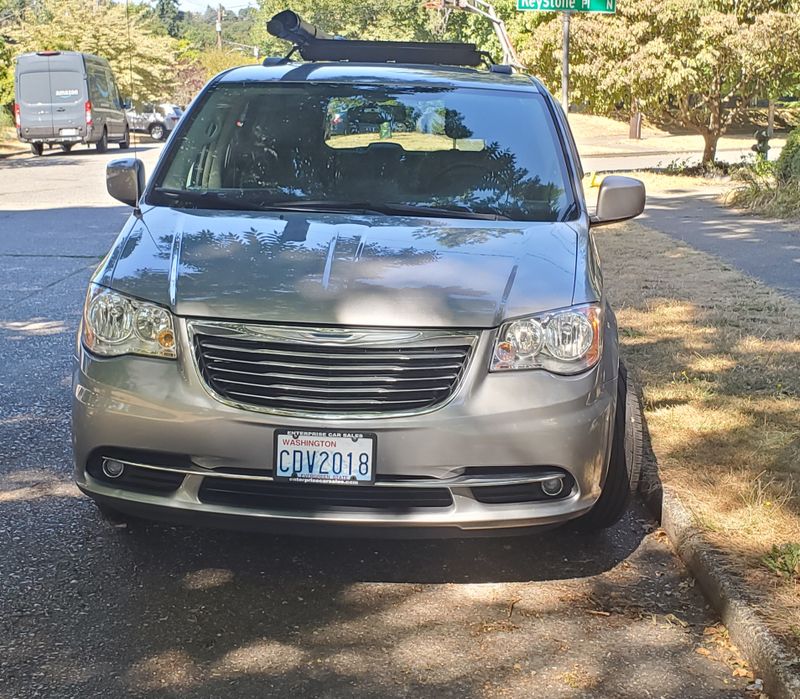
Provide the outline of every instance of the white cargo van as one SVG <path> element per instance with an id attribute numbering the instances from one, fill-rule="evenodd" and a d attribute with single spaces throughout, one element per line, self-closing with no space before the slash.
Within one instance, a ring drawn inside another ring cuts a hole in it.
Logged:
<path id="1" fill-rule="evenodd" d="M 122 149 L 129 147 L 130 133 L 124 109 L 125 105 L 119 93 L 111 68 L 105 59 L 89 54 L 67 51 L 43 51 L 19 55 L 16 60 L 15 79 L 15 117 L 18 139 L 29 144 L 34 155 L 42 155 L 44 144 L 58 144 L 67 153 L 77 143 L 94 144 L 98 152 L 105 152 L 109 142 L 117 142 Z"/>

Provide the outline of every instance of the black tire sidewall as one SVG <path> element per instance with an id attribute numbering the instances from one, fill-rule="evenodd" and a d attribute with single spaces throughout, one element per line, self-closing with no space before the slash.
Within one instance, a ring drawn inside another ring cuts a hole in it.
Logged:
<path id="1" fill-rule="evenodd" d="M 631 496 L 638 488 L 643 458 L 643 430 L 640 398 L 637 389 L 629 377 L 624 364 L 620 361 L 617 383 L 617 399 L 610 457 L 606 477 L 601 494 L 593 508 L 575 522 L 583 531 L 595 531 L 612 526 L 623 516 Z"/>
<path id="2" fill-rule="evenodd" d="M 104 153 L 107 151 L 108 143 L 107 132 L 104 127 L 101 138 L 96 143 L 96 149 L 98 153 Z"/>

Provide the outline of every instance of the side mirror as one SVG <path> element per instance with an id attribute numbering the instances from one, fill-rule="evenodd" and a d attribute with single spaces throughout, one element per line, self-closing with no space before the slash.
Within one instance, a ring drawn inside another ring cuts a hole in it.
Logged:
<path id="1" fill-rule="evenodd" d="M 591 217 L 590 222 L 592 226 L 598 226 L 626 220 L 636 217 L 643 212 L 646 198 L 645 187 L 641 181 L 633 178 L 612 175 L 604 178 L 599 189 L 595 215 Z"/>
<path id="2" fill-rule="evenodd" d="M 121 105 L 122 109 L 127 111 L 132 109 L 132 103 L 130 99 L 124 98 L 121 101 Z"/>
<path id="3" fill-rule="evenodd" d="M 132 207 L 136 207 L 145 185 L 145 172 L 143 163 L 139 160 L 134 158 L 125 158 L 112 161 L 107 165 L 106 174 L 107 191 L 114 198 Z"/>

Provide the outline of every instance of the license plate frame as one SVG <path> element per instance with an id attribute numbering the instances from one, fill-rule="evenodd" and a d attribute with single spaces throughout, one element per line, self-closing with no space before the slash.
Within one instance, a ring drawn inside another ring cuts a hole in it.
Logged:
<path id="1" fill-rule="evenodd" d="M 63 128 L 59 130 L 59 135 L 66 137 L 78 136 L 80 131 L 76 128 Z"/>
<path id="2" fill-rule="evenodd" d="M 278 482 L 299 484 L 308 483 L 319 485 L 374 486 L 376 473 L 377 434 L 373 432 L 342 430 L 316 430 L 284 428 L 275 430 L 273 442 L 273 479 Z M 328 456 L 324 463 L 317 462 L 316 458 L 322 459 L 322 454 L 341 454 L 343 449 L 351 444 L 357 444 L 361 439 L 372 442 L 357 452 L 354 459 L 358 460 L 360 454 L 368 454 L 368 475 L 359 479 L 363 474 L 358 471 L 358 463 L 353 464 L 356 472 L 352 478 L 343 472 L 349 467 L 343 456 L 340 466 L 342 470 L 342 474 L 334 474 L 331 470 L 334 466 L 334 456 Z M 291 452 L 289 458 L 292 463 L 292 470 L 289 474 L 283 466 L 287 464 L 285 455 L 280 452 L 288 450 Z M 296 468 L 297 458 L 293 451 L 306 452 L 300 457 L 301 467 L 299 474 Z M 312 463 L 310 472 L 308 472 L 308 455 L 310 451 L 318 455 Z M 319 465 L 320 471 L 312 473 Z M 321 442 L 320 446 L 315 446 L 314 442 Z M 324 468 L 329 473 L 322 473 Z M 334 444 L 326 446 L 330 441 Z"/>

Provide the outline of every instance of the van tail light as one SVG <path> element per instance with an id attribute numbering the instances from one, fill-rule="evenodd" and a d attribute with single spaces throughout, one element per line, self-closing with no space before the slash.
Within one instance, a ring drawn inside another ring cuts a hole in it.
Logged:
<path id="1" fill-rule="evenodd" d="M 93 122 L 92 113 L 92 106 L 91 101 L 85 101 L 85 120 L 87 126 L 92 126 Z"/>
<path id="2" fill-rule="evenodd" d="M 15 103 L 14 106 L 15 124 L 17 129 L 21 128 L 21 122 L 20 105 L 17 103 Z"/>

